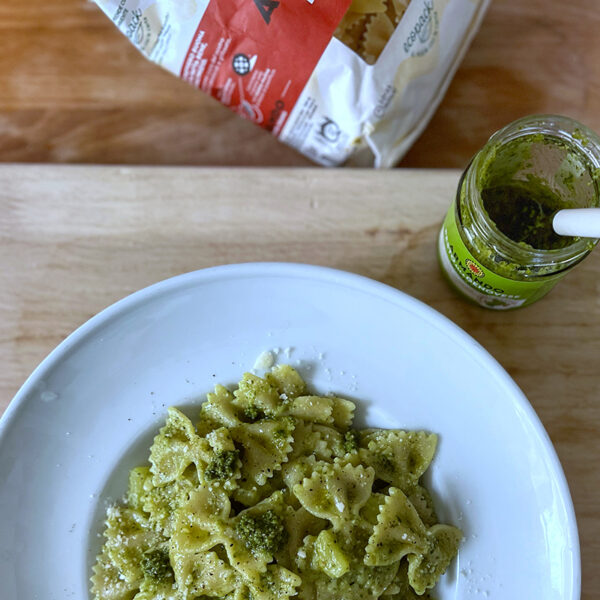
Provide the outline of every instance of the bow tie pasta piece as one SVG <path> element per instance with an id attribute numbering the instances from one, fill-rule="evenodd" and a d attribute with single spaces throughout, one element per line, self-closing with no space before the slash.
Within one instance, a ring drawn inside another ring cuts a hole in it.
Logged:
<path id="1" fill-rule="evenodd" d="M 294 399 L 290 405 L 286 409 L 286 414 L 314 423 L 328 424 L 334 424 L 333 411 L 333 402 L 331 398 L 315 396 L 302 396 Z"/>
<path id="2" fill-rule="evenodd" d="M 198 487 L 190 496 L 189 502 L 181 509 L 181 513 L 189 512 L 194 514 L 194 522 L 209 529 L 224 522 L 229 518 L 231 511 L 231 503 L 226 492 L 219 487 L 205 484 L 200 484 Z"/>
<path id="3" fill-rule="evenodd" d="M 347 461 L 351 460 L 350 455 L 358 451 L 357 434 L 354 430 L 349 430 L 344 433 L 332 427 L 306 422 L 301 419 L 297 419 L 292 450 L 288 458 L 290 463 L 310 457 L 316 460 L 330 462 L 342 457 Z"/>
<path id="4" fill-rule="evenodd" d="M 299 565 L 306 564 L 310 569 L 323 572 L 331 578 L 336 578 L 340 577 L 349 571 L 350 567 L 351 557 L 344 552 L 334 532 L 329 529 L 324 529 L 316 536 L 309 536 L 305 538 L 303 546 L 303 553 L 305 560 L 300 560 Z"/>
<path id="5" fill-rule="evenodd" d="M 293 448 L 289 457 L 290 461 L 297 457 L 301 457 L 311 455 L 320 460 L 328 461 L 345 454 L 345 441 L 344 434 L 332 427 L 311 423 L 298 419 L 294 434 Z"/>
<path id="6" fill-rule="evenodd" d="M 438 524 L 433 526 L 427 531 L 428 549 L 425 553 L 414 554 L 408 555 L 408 576 L 410 584 L 419 595 L 423 594 L 426 590 L 434 587 L 440 577 L 446 570 L 458 551 L 458 547 L 462 537 L 462 531 L 450 525 Z"/>
<path id="7" fill-rule="evenodd" d="M 190 553 L 197 554 L 213 549 L 216 545 L 226 543 L 225 531 L 231 509 L 231 504 L 226 494 L 219 488 L 212 488 L 201 484 L 198 489 L 192 492 L 188 502 L 177 510 L 170 546 L 171 560 L 177 552 L 186 555 Z"/>
<path id="8" fill-rule="evenodd" d="M 196 470 L 189 467 L 179 479 L 163 486 L 154 486 L 150 477 L 145 480 L 145 492 L 142 498 L 142 509 L 148 516 L 149 521 L 153 528 L 168 537 L 172 534 L 177 510 L 189 500 L 190 494 L 198 488 L 199 482 Z"/>
<path id="9" fill-rule="evenodd" d="M 164 580 L 157 580 L 151 577 L 145 577 L 143 581 L 141 582 L 138 593 L 134 596 L 132 600 L 181 600 L 181 596 L 174 584 L 174 580 L 171 578 Z"/>
<path id="10" fill-rule="evenodd" d="M 248 583 L 251 598 L 258 600 L 284 600 L 296 595 L 298 587 L 301 585 L 302 581 L 298 575 L 281 566 L 274 564 L 269 564 L 265 573 L 255 574 Z"/>
<path id="11" fill-rule="evenodd" d="M 285 514 L 285 527 L 288 533 L 288 540 L 284 548 L 277 553 L 277 562 L 290 569 L 295 570 L 295 562 L 306 536 L 315 536 L 326 527 L 328 522 L 315 516 L 302 507 L 301 507 L 296 510 L 288 508 Z"/>
<path id="12" fill-rule="evenodd" d="M 107 552 L 105 546 L 92 569 L 91 585 L 91 591 L 95 598 L 99 598 L 103 600 L 121 600 L 132 597 L 138 589 L 138 583 L 136 580 L 129 582 L 122 576 L 120 570 L 111 560 Z"/>
<path id="13" fill-rule="evenodd" d="M 250 373 L 245 373 L 234 394 L 233 402 L 246 421 L 253 422 L 257 420 L 287 414 L 286 407 L 296 398 L 306 392 L 306 385 L 296 370 L 286 364 L 276 367 L 262 378 Z"/>
<path id="14" fill-rule="evenodd" d="M 397 488 L 390 488 L 389 495 L 381 506 L 376 525 L 366 547 L 365 563 L 372 565 L 392 564 L 406 556 L 408 560 L 408 580 L 413 589 L 420 595 L 435 586 L 441 574 L 445 572 L 457 552 L 462 533 L 459 529 L 449 525 L 437 524 L 427 529 L 414 507 L 402 491 Z"/>
<path id="15" fill-rule="evenodd" d="M 402 560 L 397 573 L 392 583 L 386 589 L 384 595 L 386 600 L 433 600 L 429 594 L 418 595 L 410 585 L 408 577 L 408 564 L 407 560 Z"/>
<path id="16" fill-rule="evenodd" d="M 314 425 L 301 419 L 297 419 L 293 435 L 292 450 L 288 458 L 290 462 L 297 458 L 312 455 L 321 459 L 326 459 L 331 457 L 327 444 L 321 437 L 320 433 L 314 429 Z"/>
<path id="17" fill-rule="evenodd" d="M 277 491 L 267 498 L 255 505 L 240 512 L 232 521 L 236 539 L 258 560 L 262 561 L 265 565 L 273 560 L 273 556 L 283 545 L 287 540 L 288 534 L 285 524 L 286 503 L 282 491 Z M 232 563 L 236 560 L 236 556 L 230 556 Z M 245 570 L 245 574 L 250 575 Z"/>
<path id="18" fill-rule="evenodd" d="M 374 477 L 374 472 L 372 468 L 347 464 L 343 466 L 339 464 L 334 464 L 325 466 L 311 477 L 294 486 L 293 492 L 305 509 L 317 517 L 331 521 L 335 530 L 341 529 L 347 521 L 359 513 L 360 509 L 367 501 L 371 494 Z"/>
<path id="19" fill-rule="evenodd" d="M 234 427 L 240 424 L 239 413 L 238 409 L 233 403 L 234 399 L 234 395 L 222 385 L 216 385 L 213 393 L 208 393 L 206 401 L 202 404 L 198 422 L 196 427 L 199 435 L 203 436 L 215 429 L 222 427 Z"/>
<path id="20" fill-rule="evenodd" d="M 376 567 L 366 565 L 353 559 L 350 565 L 349 570 L 339 577 L 333 578 L 321 571 L 312 569 L 309 562 L 306 569 L 301 569 L 303 579 L 311 583 L 315 593 L 311 596 L 303 596 L 307 600 L 311 598 L 318 600 L 372 600 L 380 597 L 393 580 L 398 569 L 398 563 L 386 566 Z M 306 551 L 307 556 L 311 555 L 310 545 L 312 540 L 307 539 L 308 545 Z"/>
<path id="21" fill-rule="evenodd" d="M 281 470 L 282 464 L 288 460 L 288 455 L 292 450 L 293 432 L 295 425 L 294 419 L 287 417 L 272 419 L 266 419 L 250 424 L 243 424 L 231 429 L 231 435 L 242 453 L 242 477 L 254 481 L 260 486 L 264 485 L 268 479 L 272 477 L 276 471 Z"/>
<path id="22" fill-rule="evenodd" d="M 123 579 L 129 583 L 139 583 L 144 575 L 142 564 L 145 553 L 158 547 L 165 539 L 153 530 L 152 530 L 145 515 L 140 512 L 124 506 L 116 506 L 108 508 L 107 521 L 105 551 L 112 564 L 116 567 Z"/>
<path id="23" fill-rule="evenodd" d="M 306 384 L 297 371 L 288 365 L 278 365 L 271 372 L 266 374 L 265 378 L 268 383 L 277 390 L 280 400 L 284 403 L 288 400 L 302 395 L 306 393 Z"/>
<path id="24" fill-rule="evenodd" d="M 136 510 L 143 510 L 143 502 L 148 490 L 152 485 L 152 475 L 149 467 L 145 466 L 141 467 L 136 467 L 130 471 L 128 483 L 128 489 L 126 497 L 128 506 Z"/>
<path id="25" fill-rule="evenodd" d="M 420 485 L 416 485 L 406 493 L 408 499 L 415 508 L 421 519 L 426 526 L 430 527 L 438 522 L 438 520 L 432 498 L 427 489 Z"/>
<path id="26" fill-rule="evenodd" d="M 211 551 L 198 554 L 174 554 L 173 565 L 178 590 L 184 600 L 194 600 L 199 596 L 215 596 L 222 597 L 234 591 L 238 582 L 238 577 L 236 572 L 226 561 L 221 559 L 216 552 Z"/>
<path id="27" fill-rule="evenodd" d="M 332 415 L 334 422 L 334 426 L 345 431 L 351 427 L 353 421 L 355 408 L 355 404 L 348 400 L 336 397 L 330 397 L 333 403 L 332 408 Z"/>
<path id="28" fill-rule="evenodd" d="M 345 15 L 335 31 L 334 36 L 347 46 L 355 50 L 358 50 L 365 31 L 365 27 L 367 22 L 367 15 L 348 11 Z"/>
<path id="29" fill-rule="evenodd" d="M 271 417 L 276 416 L 279 412 L 283 401 L 280 397 L 278 389 L 265 380 L 253 374 L 245 373 L 242 379 L 239 383 L 238 389 L 234 391 L 234 404 L 243 414 L 246 420 L 253 421 L 267 417 Z"/>
<path id="30" fill-rule="evenodd" d="M 295 459 L 290 461 L 283 466 L 282 471 L 283 481 L 290 492 L 293 492 L 294 487 L 329 463 L 318 461 L 314 455 L 300 456 Z"/>
<path id="31" fill-rule="evenodd" d="M 317 424 L 333 426 L 344 430 L 350 427 L 352 422 L 355 405 L 351 402 L 347 400 L 331 396 L 299 396 L 286 406 L 283 413 L 298 418 Z"/>
<path id="32" fill-rule="evenodd" d="M 358 433 L 353 430 L 349 430 L 344 433 L 331 427 L 320 425 L 312 425 L 313 431 L 318 434 L 320 443 L 318 450 L 320 456 L 315 449 L 315 454 L 324 460 L 334 460 L 338 458 L 346 458 L 350 459 L 349 455 L 358 451 L 357 437 Z"/>
<path id="33" fill-rule="evenodd" d="M 201 485 L 197 490 L 191 493 L 189 501 L 178 509 L 172 535 L 170 541 L 170 556 L 177 579 L 178 575 L 178 565 L 185 564 L 189 556 L 200 555 L 220 544 L 226 543 L 225 529 L 231 508 L 229 500 L 224 492 L 218 488 L 211 488 Z"/>
<path id="34" fill-rule="evenodd" d="M 361 54 L 369 64 L 373 64 L 378 58 L 394 31 L 394 24 L 385 11 L 371 15 L 366 24 L 360 47 Z"/>
<path id="35" fill-rule="evenodd" d="M 206 466 L 210 459 L 211 449 L 207 441 L 198 436 L 192 423 L 184 414 L 174 407 L 169 407 L 167 420 L 166 424 L 155 438 L 150 453 L 151 471 L 153 475 L 153 482 L 155 486 L 163 485 L 173 481 L 180 477 L 191 463 L 195 465 L 200 474 Z"/>
<path id="36" fill-rule="evenodd" d="M 365 563 L 371 565 L 386 565 L 396 562 L 409 553 L 417 554 L 425 552 L 428 548 L 427 538 L 427 531 L 416 510 L 401 490 L 397 488 L 390 488 L 389 494 L 381 506 L 376 523 L 366 549 Z"/>
<path id="37" fill-rule="evenodd" d="M 222 596 L 234 590 L 237 577 L 235 570 L 224 559 L 227 555 L 224 549 L 222 558 L 217 552 L 217 548 L 226 548 L 232 543 L 227 533 L 231 505 L 226 493 L 221 488 L 202 485 L 190 495 L 190 500 L 177 511 L 177 517 L 170 543 L 169 555 L 177 586 L 184 598 L 194 599 L 201 594 Z"/>
<path id="38" fill-rule="evenodd" d="M 334 34 L 340 41 L 356 52 L 369 64 L 374 64 L 394 32 L 396 27 L 402 18 L 408 7 L 410 0 L 353 0 L 347 12 L 342 19 Z"/>
<path id="39" fill-rule="evenodd" d="M 280 480 L 279 473 L 276 473 L 262 485 L 258 485 L 254 479 L 243 476 L 237 481 L 237 486 L 232 494 L 232 498 L 237 502 L 241 504 L 245 507 L 253 506 L 268 497 L 283 486 L 282 480 Z"/>
<path id="40" fill-rule="evenodd" d="M 361 436 L 361 457 L 365 463 L 373 467 L 377 478 L 403 490 L 409 490 L 418 483 L 419 479 L 426 470 L 434 456 L 437 443 L 437 435 L 428 433 L 396 430 L 364 430 Z"/>
<path id="41" fill-rule="evenodd" d="M 388 15 L 396 24 L 399 23 L 406 10 L 408 7 L 410 0 L 392 0 L 389 2 Z"/>
<path id="42" fill-rule="evenodd" d="M 372 493 L 365 504 L 361 509 L 360 514 L 370 525 L 375 526 L 377 523 L 377 518 L 382 506 L 387 498 L 386 494 L 380 493 Z"/>

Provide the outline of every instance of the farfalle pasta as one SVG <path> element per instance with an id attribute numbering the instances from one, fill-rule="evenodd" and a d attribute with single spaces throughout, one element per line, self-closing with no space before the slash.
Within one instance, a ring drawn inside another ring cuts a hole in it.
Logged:
<path id="1" fill-rule="evenodd" d="M 352 428 L 354 403 L 338 397 L 309 395 L 304 381 L 294 369 L 283 364 L 262 377 L 246 373 L 234 393 L 218 385 L 201 407 L 197 425 L 178 409 L 169 407 L 166 421 L 150 448 L 149 465 L 134 468 L 129 475 L 129 489 L 123 501 L 107 510 L 105 542 L 93 568 L 92 592 L 96 600 L 193 600 L 202 599 L 255 600 L 361 600 L 426 598 L 457 552 L 462 533 L 456 527 L 438 523 L 431 497 L 419 481 L 434 456 L 437 437 L 431 433 L 370 429 L 359 431 Z M 378 5 L 364 0 L 361 5 Z"/>
<path id="2" fill-rule="evenodd" d="M 369 64 L 375 63 L 394 31 L 408 7 L 410 0 L 353 0 L 347 12 L 336 29 L 334 35 L 347 46 L 356 52 Z"/>

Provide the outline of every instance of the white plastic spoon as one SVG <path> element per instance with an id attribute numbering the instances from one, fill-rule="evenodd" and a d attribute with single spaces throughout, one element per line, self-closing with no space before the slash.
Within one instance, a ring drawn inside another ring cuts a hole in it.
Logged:
<path id="1" fill-rule="evenodd" d="M 600 208 L 583 208 L 575 209 L 560 209 L 553 218 L 553 229 L 559 235 L 580 237 L 595 238 L 600 238 Z"/>

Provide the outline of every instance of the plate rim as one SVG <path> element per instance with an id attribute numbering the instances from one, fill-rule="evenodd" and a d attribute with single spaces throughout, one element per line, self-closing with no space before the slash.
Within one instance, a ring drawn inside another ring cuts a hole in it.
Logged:
<path id="1" fill-rule="evenodd" d="M 459 343 L 478 362 L 485 365 L 491 374 L 507 389 L 518 406 L 527 416 L 533 427 L 551 465 L 567 516 L 567 534 L 572 543 L 569 549 L 572 557 L 571 570 L 573 584 L 570 597 L 564 600 L 579 600 L 581 593 L 581 551 L 575 509 L 565 473 L 555 448 L 539 416 L 519 386 L 499 362 L 473 337 L 449 318 L 424 302 L 399 289 L 360 274 L 325 266 L 290 262 L 241 262 L 208 267 L 172 276 L 135 291 L 107 306 L 75 329 L 45 356 L 23 383 L 0 418 L 0 445 L 13 422 L 26 407 L 28 397 L 44 374 L 59 364 L 69 351 L 81 343 L 97 329 L 108 324 L 112 320 L 148 301 L 182 288 L 203 284 L 218 280 L 265 277 L 292 277 L 324 282 L 364 292 L 390 302 L 422 319 L 448 337 Z"/>

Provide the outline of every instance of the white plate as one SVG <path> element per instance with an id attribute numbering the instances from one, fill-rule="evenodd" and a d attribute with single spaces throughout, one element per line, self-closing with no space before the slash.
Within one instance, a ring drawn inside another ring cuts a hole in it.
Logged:
<path id="1" fill-rule="evenodd" d="M 280 361 L 295 365 L 319 393 L 331 391 L 359 400 L 358 423 L 384 427 L 423 428 L 440 434 L 440 444 L 429 475 L 441 519 L 462 527 L 466 539 L 437 592 L 439 600 L 492 599 L 578 600 L 580 587 L 579 545 L 573 508 L 564 475 L 548 437 L 529 403 L 503 369 L 468 335 L 429 307 L 398 291 L 359 276 L 323 268 L 288 264 L 246 264 L 209 269 L 177 277 L 147 288 L 106 309 L 72 334 L 37 368 L 18 393 L 0 423 L 0 594 L 3 600 L 59 600 L 87 598 L 90 567 L 100 543 L 98 536 L 106 501 L 124 494 L 128 469 L 146 461 L 149 445 L 169 405 L 183 406 L 192 415 L 214 383 L 234 384 L 262 351 L 281 348 Z M 282 350 L 292 348 L 289 359 Z"/>

